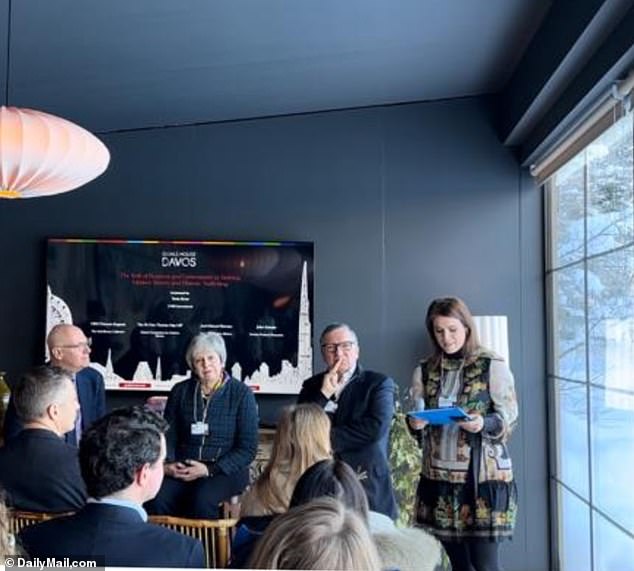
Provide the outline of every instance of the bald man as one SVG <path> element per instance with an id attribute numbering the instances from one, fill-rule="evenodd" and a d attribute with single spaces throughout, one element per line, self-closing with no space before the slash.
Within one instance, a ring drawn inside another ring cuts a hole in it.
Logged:
<path id="1" fill-rule="evenodd" d="M 105 415 L 105 388 L 103 378 L 99 372 L 89 367 L 90 359 L 90 343 L 80 328 L 70 324 L 58 324 L 51 329 L 47 338 L 47 342 L 50 358 L 49 365 L 61 368 L 69 372 L 76 386 L 80 407 L 80 411 L 74 428 L 65 434 L 64 438 L 68 444 L 77 446 L 82 432 L 86 430 L 98 419 Z M 14 405 L 11 398 L 6 414 L 3 434 L 6 442 L 19 433 L 23 427 L 15 412 Z"/>

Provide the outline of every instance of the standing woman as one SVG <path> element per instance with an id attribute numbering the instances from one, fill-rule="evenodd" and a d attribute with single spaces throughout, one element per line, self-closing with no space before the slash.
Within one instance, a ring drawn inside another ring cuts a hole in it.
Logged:
<path id="1" fill-rule="evenodd" d="M 196 335 L 188 347 L 185 358 L 194 375 L 175 385 L 169 395 L 164 415 L 170 426 L 166 435 L 167 451 L 164 480 L 158 496 L 146 506 L 149 513 L 201 518 L 217 518 L 219 514 L 219 503 L 241 493 L 248 484 L 249 466 L 256 454 L 258 438 L 258 414 L 255 398 L 250 388 L 225 372 L 226 348 L 222 336 L 216 332 Z"/>
<path id="2" fill-rule="evenodd" d="M 411 393 L 420 410 L 459 405 L 471 416 L 470 420 L 435 426 L 410 418 L 410 427 L 422 441 L 423 455 L 421 477 L 417 492 L 416 521 L 440 539 L 448 554 L 454 571 L 500 571 L 499 542 L 512 537 L 517 507 L 517 492 L 506 442 L 517 420 L 518 410 L 512 373 L 501 357 L 480 346 L 471 313 L 465 303 L 457 297 L 434 299 L 427 312 L 426 326 L 434 346 L 434 354 L 421 362 L 414 372 Z"/>

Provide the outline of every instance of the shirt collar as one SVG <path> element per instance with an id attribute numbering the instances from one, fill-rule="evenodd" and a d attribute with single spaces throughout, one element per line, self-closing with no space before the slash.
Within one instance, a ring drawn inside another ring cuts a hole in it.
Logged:
<path id="1" fill-rule="evenodd" d="M 358 363 L 354 369 L 348 371 L 342 375 L 342 382 L 339 388 L 334 395 L 337 400 L 341 394 L 346 388 L 351 380 L 359 373 L 360 367 Z"/>
<path id="2" fill-rule="evenodd" d="M 124 507 L 135 510 L 141 517 L 144 522 L 147 522 L 148 518 L 147 513 L 142 506 L 132 501 L 109 497 L 105 497 L 100 499 L 90 497 L 87 499 L 87 503 L 104 504 L 117 506 Z"/>
<path id="3" fill-rule="evenodd" d="M 347 384 L 355 373 L 355 370 L 350 370 L 343 374 L 342 378 L 344 386 L 346 384 Z"/>

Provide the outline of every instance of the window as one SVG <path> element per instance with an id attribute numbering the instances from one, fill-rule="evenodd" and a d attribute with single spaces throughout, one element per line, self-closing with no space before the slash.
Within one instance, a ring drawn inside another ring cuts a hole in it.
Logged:
<path id="1" fill-rule="evenodd" d="M 549 334 L 548 382 L 551 411 L 552 485 L 556 519 L 555 551 L 557 568 L 563 571 L 634 571 L 634 373 L 634 195 L 633 116 L 629 114 L 617 120 L 577 154 L 556 170 L 546 182 L 547 247 L 546 285 L 548 294 Z"/>

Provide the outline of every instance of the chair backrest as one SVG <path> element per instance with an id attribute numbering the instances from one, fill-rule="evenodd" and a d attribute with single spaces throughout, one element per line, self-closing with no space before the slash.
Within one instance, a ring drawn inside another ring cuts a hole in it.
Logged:
<path id="1" fill-rule="evenodd" d="M 16 510 L 11 509 L 9 512 L 9 526 L 10 532 L 16 536 L 23 528 L 54 518 L 71 514 L 74 512 L 56 513 L 33 512 Z"/>
<path id="2" fill-rule="evenodd" d="M 200 540 L 202 542 L 206 558 L 206 564 L 208 568 L 226 568 L 229 560 L 231 547 L 232 533 L 237 523 L 237 519 L 220 519 L 216 520 L 183 518 L 179 517 L 151 515 L 149 521 Z"/>

